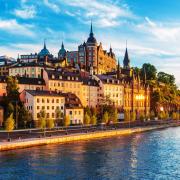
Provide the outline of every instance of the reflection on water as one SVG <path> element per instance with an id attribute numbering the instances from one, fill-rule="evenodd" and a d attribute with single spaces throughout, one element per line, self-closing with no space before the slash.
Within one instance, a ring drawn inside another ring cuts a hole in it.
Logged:
<path id="1" fill-rule="evenodd" d="M 72 179 L 79 180 L 84 179 L 101 180 L 138 179 L 146 180 L 163 179 L 180 179 L 180 128 L 171 128 L 163 130 L 122 137 L 118 137 L 80 142 L 76 142 L 68 144 L 49 145 L 5 152 L 0 152 L 0 179 Z"/>

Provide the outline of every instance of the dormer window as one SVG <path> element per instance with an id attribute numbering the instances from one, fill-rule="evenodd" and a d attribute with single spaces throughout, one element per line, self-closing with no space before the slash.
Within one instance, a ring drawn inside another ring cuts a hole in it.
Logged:
<path id="1" fill-rule="evenodd" d="M 70 76 L 68 76 L 67 79 L 70 80 Z"/>
<path id="2" fill-rule="evenodd" d="M 76 77 L 76 80 L 78 80 L 78 77 Z"/>
<path id="3" fill-rule="evenodd" d="M 56 76 L 52 75 L 52 79 L 55 79 L 55 77 Z"/>
<path id="4" fill-rule="evenodd" d="M 62 76 L 60 74 L 59 79 L 62 79 Z"/>

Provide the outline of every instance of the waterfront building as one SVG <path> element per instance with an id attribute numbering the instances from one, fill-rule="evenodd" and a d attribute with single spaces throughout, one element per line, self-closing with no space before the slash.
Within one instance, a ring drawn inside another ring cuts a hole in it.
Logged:
<path id="1" fill-rule="evenodd" d="M 83 119 L 84 113 L 83 108 L 80 101 L 77 96 L 71 93 L 64 93 L 52 91 L 48 91 L 30 90 L 25 90 L 21 93 L 20 98 L 21 100 L 24 104 L 27 110 L 28 110 L 32 113 L 33 119 L 36 123 L 38 122 L 40 115 L 40 113 L 43 109 L 46 113 L 46 118 L 49 119 L 58 120 L 59 117 L 57 113 L 62 112 L 60 113 L 64 116 L 68 115 L 70 118 L 71 124 L 79 124 L 83 123 Z"/>

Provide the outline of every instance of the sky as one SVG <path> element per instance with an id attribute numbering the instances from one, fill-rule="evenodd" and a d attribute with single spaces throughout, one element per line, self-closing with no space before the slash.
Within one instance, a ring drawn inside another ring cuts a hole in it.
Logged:
<path id="1" fill-rule="evenodd" d="M 127 40 L 127 45 L 132 66 L 136 66 L 141 67 L 143 63 L 150 63 L 156 66 L 159 71 L 163 71 L 172 74 L 176 77 L 177 84 L 180 88 L 180 15 L 179 11 L 180 7 L 180 0 L 94 0 L 0 0 L 0 55 L 6 55 L 12 57 L 17 58 L 18 54 L 28 54 L 38 52 L 42 49 L 44 39 L 46 39 L 47 48 L 53 55 L 57 56 L 57 53 L 61 46 L 63 40 L 66 50 L 77 50 L 78 45 L 86 41 L 89 35 L 91 19 L 93 24 L 93 31 L 98 43 L 102 42 L 103 48 L 109 50 L 110 45 L 122 65 Z"/>

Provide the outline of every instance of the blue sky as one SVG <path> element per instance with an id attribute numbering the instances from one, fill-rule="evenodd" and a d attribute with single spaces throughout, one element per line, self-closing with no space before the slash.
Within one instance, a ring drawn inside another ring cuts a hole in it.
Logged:
<path id="1" fill-rule="evenodd" d="M 87 39 L 89 34 L 91 18 L 92 18 L 94 33 L 98 42 L 102 42 L 104 48 L 109 50 L 110 43 L 121 63 L 121 65 L 123 58 L 127 39 L 128 43 L 128 47 L 132 65 L 136 66 L 140 66 L 145 62 L 149 62 L 155 65 L 160 71 L 164 71 L 175 75 L 177 83 L 180 87 L 180 15 L 179 11 L 180 7 L 180 0 L 94 0 L 88 1 L 90 0 L 0 0 L 0 55 L 7 55 L 16 58 L 18 54 L 27 54 L 40 51 L 43 43 L 43 39 L 47 39 L 47 47 L 52 54 L 56 55 L 63 39 L 66 50 L 77 50 L 77 46 Z"/>

